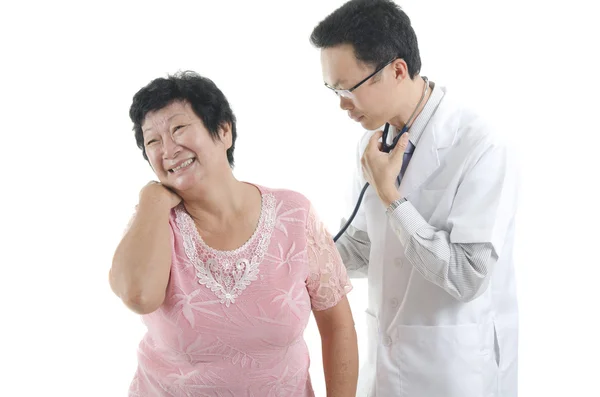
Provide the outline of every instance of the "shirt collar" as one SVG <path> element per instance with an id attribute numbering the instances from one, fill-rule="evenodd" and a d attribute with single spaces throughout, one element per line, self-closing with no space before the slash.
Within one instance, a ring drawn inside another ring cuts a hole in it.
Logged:
<path id="1" fill-rule="evenodd" d="M 444 95 L 444 91 L 434 83 L 430 82 L 432 92 L 423 109 L 414 121 L 408 131 L 410 135 L 409 141 L 413 146 L 417 146 L 421 136 L 425 128 L 441 101 Z M 395 127 L 391 126 L 389 127 L 393 129 L 393 136 L 395 136 L 398 132 Z"/>

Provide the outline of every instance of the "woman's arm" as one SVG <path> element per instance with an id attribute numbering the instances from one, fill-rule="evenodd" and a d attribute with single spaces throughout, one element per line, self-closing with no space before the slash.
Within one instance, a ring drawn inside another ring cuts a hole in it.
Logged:
<path id="1" fill-rule="evenodd" d="M 357 338 L 353 318 L 347 297 L 344 296 L 335 306 L 325 310 L 313 312 L 321 335 L 323 362 L 327 393 L 327 397 L 354 397 L 356 393 L 358 373 L 358 353 Z"/>
<path id="2" fill-rule="evenodd" d="M 179 203 L 181 199 L 161 185 L 156 183 L 151 183 L 142 189 L 137 212 L 130 227 L 117 247 L 109 274 L 110 285 L 115 294 L 121 298 L 128 308 L 139 314 L 147 314 L 153 312 L 163 303 L 169 278 L 171 262 L 171 232 L 169 224 L 170 210 Z"/>

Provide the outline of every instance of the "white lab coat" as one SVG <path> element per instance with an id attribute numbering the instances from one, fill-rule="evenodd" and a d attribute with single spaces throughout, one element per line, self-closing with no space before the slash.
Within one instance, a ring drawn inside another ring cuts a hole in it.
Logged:
<path id="1" fill-rule="evenodd" d="M 438 108 L 425 128 L 399 188 L 401 195 L 407 198 L 429 224 L 449 233 L 451 243 L 491 243 L 499 258 L 479 296 L 469 302 L 461 302 L 441 287 L 425 279 L 405 257 L 404 250 L 387 217 L 384 206 L 372 188 L 368 189 L 353 226 L 368 233 L 371 244 L 368 268 L 368 299 L 367 320 L 369 347 L 366 364 L 361 368 L 358 396 L 379 397 L 517 397 L 517 304 L 513 262 L 514 217 L 516 204 L 517 172 L 511 153 L 493 131 L 473 113 L 455 102 L 447 91 Z M 372 132 L 368 132 L 359 145 L 355 198 L 365 182 L 360 165 L 360 158 Z"/>

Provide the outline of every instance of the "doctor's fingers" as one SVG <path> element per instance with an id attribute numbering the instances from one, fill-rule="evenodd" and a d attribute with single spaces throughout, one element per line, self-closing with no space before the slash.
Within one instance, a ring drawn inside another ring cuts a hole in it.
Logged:
<path id="1" fill-rule="evenodd" d="M 409 139 L 409 134 L 405 132 L 400 138 L 395 147 L 391 150 L 390 154 L 393 160 L 392 161 L 396 160 L 398 158 L 402 159 L 408 145 Z"/>
<path id="2" fill-rule="evenodd" d="M 368 150 L 367 151 L 366 149 L 361 158 L 361 166 L 364 174 L 366 175 L 370 170 L 370 161 L 369 157 L 370 157 Z"/>
<path id="3" fill-rule="evenodd" d="M 383 135 L 383 131 L 382 130 L 378 130 L 370 137 L 366 150 L 372 150 L 376 148 L 378 149 L 382 146 L 381 145 L 380 139 L 381 139 Z"/>

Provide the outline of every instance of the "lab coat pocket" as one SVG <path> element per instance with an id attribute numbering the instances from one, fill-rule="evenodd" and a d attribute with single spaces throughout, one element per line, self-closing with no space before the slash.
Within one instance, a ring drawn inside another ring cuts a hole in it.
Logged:
<path id="1" fill-rule="evenodd" d="M 497 338 L 496 355 L 499 373 L 498 385 L 499 389 L 498 396 L 517 396 L 516 386 L 518 383 L 518 322 L 516 318 L 507 320 L 495 324 L 495 329 Z"/>
<path id="2" fill-rule="evenodd" d="M 483 330 L 479 324 L 471 325 L 441 326 L 398 326 L 398 342 L 395 346 L 396 354 L 399 359 L 401 383 L 401 397 L 423 396 L 432 397 L 477 397 L 488 396 L 485 375 L 487 364 Z"/>

